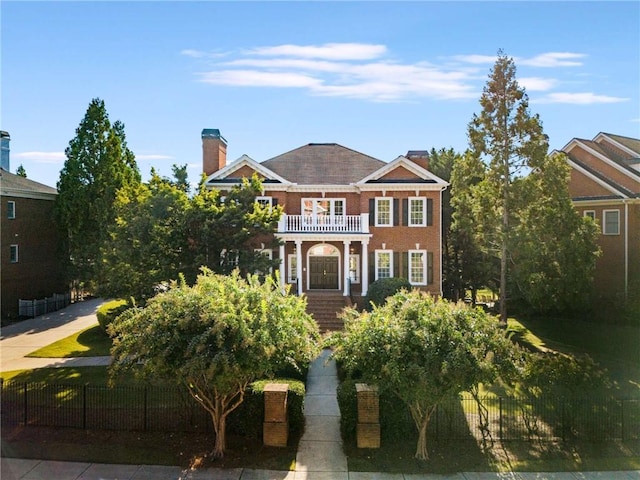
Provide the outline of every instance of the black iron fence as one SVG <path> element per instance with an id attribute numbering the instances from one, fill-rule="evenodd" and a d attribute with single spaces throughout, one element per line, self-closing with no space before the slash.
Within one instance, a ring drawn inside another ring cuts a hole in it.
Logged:
<path id="1" fill-rule="evenodd" d="M 146 386 L 112 387 L 97 385 L 76 385 L 3 382 L 1 389 L 1 416 L 3 425 L 19 425 L 70 427 L 86 429 L 157 431 L 211 431 L 211 417 L 188 393 L 184 388 L 168 386 Z M 470 434 L 478 438 L 485 436 L 495 440 L 556 439 L 580 438 L 588 440 L 621 439 L 625 440 L 640 439 L 640 399 L 592 398 L 563 398 L 541 397 L 537 398 L 487 397 L 482 399 L 481 408 L 471 396 L 464 395 L 442 404 L 433 415 L 429 426 L 431 438 L 446 439 L 468 438 Z"/>

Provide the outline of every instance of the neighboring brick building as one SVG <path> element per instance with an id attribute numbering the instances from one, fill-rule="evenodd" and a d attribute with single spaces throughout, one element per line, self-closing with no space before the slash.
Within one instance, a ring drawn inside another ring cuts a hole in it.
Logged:
<path id="1" fill-rule="evenodd" d="M 44 299 L 55 293 L 65 293 L 67 289 L 64 284 L 58 249 L 59 245 L 59 234 L 54 221 L 54 205 L 57 194 L 56 189 L 16 175 L 4 170 L 0 170 L 0 202 L 1 206 L 0 223 L 0 313 L 3 319 L 18 317 L 18 300 Z"/>
<path id="2" fill-rule="evenodd" d="M 595 286 L 598 296 L 613 299 L 624 299 L 632 295 L 640 295 L 640 139 L 605 133 L 600 133 L 592 140 L 574 138 L 561 150 L 567 154 L 572 169 L 569 188 L 575 206 L 584 216 L 590 216 L 598 222 L 601 228 L 599 243 L 603 253 L 596 263 Z"/>
<path id="3" fill-rule="evenodd" d="M 442 295 L 442 241 L 441 194 L 448 184 L 428 170 L 428 154 L 423 151 L 412 151 L 388 163 L 336 144 L 328 143 L 306 145 L 260 163 L 245 155 L 230 164 L 226 163 L 226 141 L 217 129 L 206 129 L 202 131 L 203 151 L 203 167 L 209 187 L 227 190 L 255 172 L 262 178 L 264 191 L 258 201 L 282 206 L 284 210 L 276 235 L 284 243 L 278 250 L 265 253 L 280 260 L 280 276 L 298 292 L 306 294 L 310 298 L 315 294 L 325 294 L 323 302 L 329 302 L 329 293 L 358 300 L 366 295 L 369 283 L 383 277 L 405 277 L 416 287 L 436 295 Z"/>

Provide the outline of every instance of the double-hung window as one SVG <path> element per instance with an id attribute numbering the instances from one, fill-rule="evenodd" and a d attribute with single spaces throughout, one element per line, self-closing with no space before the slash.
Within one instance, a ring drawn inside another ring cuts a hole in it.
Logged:
<path id="1" fill-rule="evenodd" d="M 620 235 L 620 214 L 619 210 L 604 210 L 603 215 L 603 235 Z"/>
<path id="2" fill-rule="evenodd" d="M 9 259 L 10 263 L 18 263 L 18 246 L 17 244 L 14 244 L 10 245 L 10 252 Z"/>
<path id="3" fill-rule="evenodd" d="M 382 226 L 393 226 L 393 198 L 389 197 L 377 197 L 375 200 L 375 226 L 379 227 Z"/>
<path id="4" fill-rule="evenodd" d="M 427 222 L 426 220 L 427 214 L 426 215 L 427 207 L 427 199 L 424 197 L 410 197 L 408 200 L 408 206 L 409 210 L 408 215 L 408 226 L 426 226 Z"/>
<path id="5" fill-rule="evenodd" d="M 288 272 L 287 279 L 288 283 L 295 283 L 297 280 L 297 254 L 288 254 Z"/>
<path id="6" fill-rule="evenodd" d="M 16 214 L 15 201 L 8 201 L 7 206 L 7 218 L 10 219 L 14 219 L 16 218 Z"/>
<path id="7" fill-rule="evenodd" d="M 256 198 L 256 202 L 262 206 L 265 207 L 272 207 L 273 205 L 273 198 L 269 196 L 259 196 L 257 197 Z"/>
<path id="8" fill-rule="evenodd" d="M 427 254 L 426 250 L 410 250 L 408 253 L 409 269 L 409 282 L 413 285 L 427 285 Z"/>
<path id="9" fill-rule="evenodd" d="M 302 200 L 302 212 L 305 223 L 310 224 L 317 225 L 340 224 L 344 224 L 345 206 L 345 199 L 317 199 L 310 198 Z"/>
<path id="10" fill-rule="evenodd" d="M 596 214 L 595 210 L 586 210 L 582 213 L 584 217 L 588 217 L 595 221 L 596 219 Z"/>
<path id="11" fill-rule="evenodd" d="M 393 250 L 375 250 L 375 280 L 393 277 Z"/>

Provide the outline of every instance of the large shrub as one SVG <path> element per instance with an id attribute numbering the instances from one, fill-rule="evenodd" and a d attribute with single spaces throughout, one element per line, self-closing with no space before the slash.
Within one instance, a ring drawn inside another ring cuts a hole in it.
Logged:
<path id="1" fill-rule="evenodd" d="M 105 303 L 98 308 L 96 314 L 99 324 L 106 333 L 109 326 L 118 316 L 131 307 L 131 302 L 123 299 L 113 300 Z"/>
<path id="2" fill-rule="evenodd" d="M 387 298 L 393 295 L 403 289 L 410 291 L 413 287 L 406 278 L 396 277 L 391 277 L 377 280 L 371 283 L 368 289 L 366 299 L 365 306 L 369 311 L 374 305 L 383 306 Z"/>

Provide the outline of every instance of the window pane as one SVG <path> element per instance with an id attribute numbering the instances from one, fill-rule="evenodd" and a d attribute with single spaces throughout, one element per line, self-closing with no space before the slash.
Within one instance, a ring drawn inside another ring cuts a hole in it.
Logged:
<path id="1" fill-rule="evenodd" d="M 619 211 L 604 211 L 604 234 L 619 234 Z"/>
<path id="2" fill-rule="evenodd" d="M 423 199 L 409 199 L 410 211 L 410 225 L 424 225 L 424 203 Z"/>
<path id="3" fill-rule="evenodd" d="M 17 263 L 18 261 L 18 245 L 11 245 L 10 248 L 10 262 L 13 263 Z"/>
<path id="4" fill-rule="evenodd" d="M 410 252 L 410 282 L 417 284 L 425 284 L 425 252 Z"/>
<path id="5" fill-rule="evenodd" d="M 377 279 L 384 278 L 391 278 L 391 252 L 378 252 L 377 257 Z"/>
<path id="6" fill-rule="evenodd" d="M 15 202 L 13 201 L 9 201 L 8 204 L 8 218 L 10 219 L 14 219 L 15 217 Z"/>
<path id="7" fill-rule="evenodd" d="M 376 211 L 377 219 L 377 225 L 391 225 L 391 199 L 379 199 L 377 202 L 377 207 Z"/>
<path id="8" fill-rule="evenodd" d="M 344 202 L 341 200 L 335 200 L 334 203 L 334 208 L 333 215 L 337 216 L 341 216 L 344 215 Z"/>

